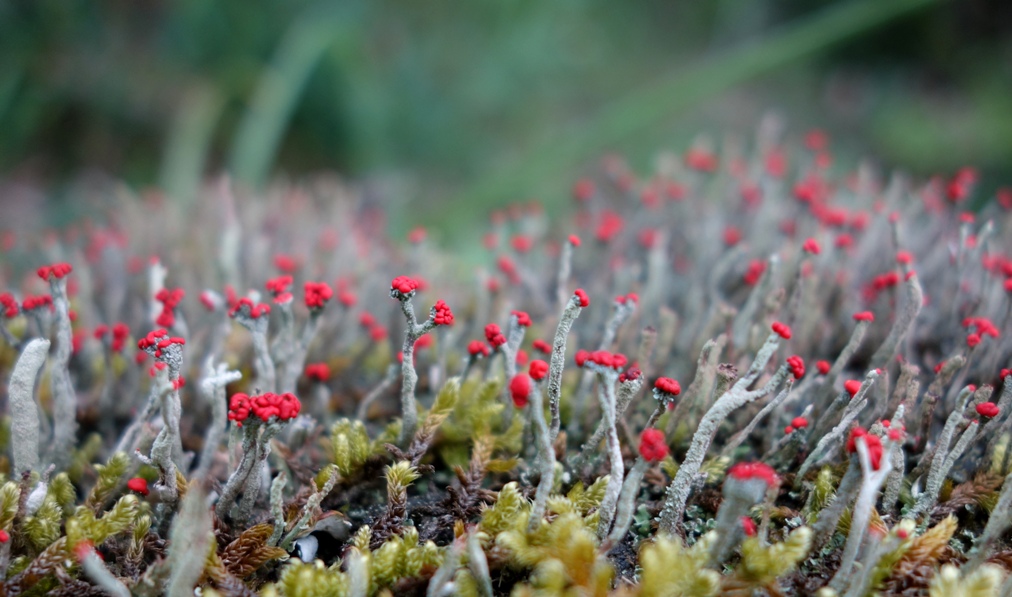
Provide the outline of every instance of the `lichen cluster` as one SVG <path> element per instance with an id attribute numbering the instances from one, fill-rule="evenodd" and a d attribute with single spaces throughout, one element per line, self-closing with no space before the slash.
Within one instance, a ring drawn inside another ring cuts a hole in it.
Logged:
<path id="1" fill-rule="evenodd" d="M 798 140 L 766 122 L 752 142 L 729 138 L 720 154 L 702 137 L 681 158 L 661 153 L 652 172 L 640 175 L 612 156 L 575 185 L 570 215 L 552 221 L 536 203 L 496 212 L 483 242 L 487 267 L 473 270 L 419 228 L 403 243 L 385 237 L 383 215 L 371 194 L 326 179 L 252 195 L 216 184 L 188 214 L 163 199 L 112 193 L 95 200 L 95 220 L 47 233 L 10 232 L 0 259 L 0 374 L 6 411 L 0 431 L 0 595 L 262 595 L 285 597 L 348 595 L 579 595 L 660 596 L 761 595 L 998 595 L 1012 565 L 1012 374 L 1012 236 L 1012 199 L 984 197 L 972 169 L 918 183 L 898 174 L 884 181 L 866 164 L 851 172 L 833 164 L 825 137 L 815 131 Z"/>

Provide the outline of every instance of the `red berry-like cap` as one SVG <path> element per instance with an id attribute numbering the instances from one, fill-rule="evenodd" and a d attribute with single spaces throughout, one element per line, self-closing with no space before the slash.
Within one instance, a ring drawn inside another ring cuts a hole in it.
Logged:
<path id="1" fill-rule="evenodd" d="M 0 296 L 0 307 L 2 307 L 4 317 L 9 319 L 17 316 L 20 310 L 17 301 L 11 293 L 2 293 Z"/>
<path id="2" fill-rule="evenodd" d="M 488 342 L 494 349 L 506 343 L 507 339 L 502 333 L 500 328 L 496 323 L 491 323 L 485 326 L 485 335 Z"/>
<path id="3" fill-rule="evenodd" d="M 753 479 L 759 479 L 763 481 L 768 485 L 773 485 L 779 480 L 773 468 L 763 462 L 743 462 L 736 464 L 729 469 L 727 474 L 729 478 L 739 481 L 747 481 Z"/>
<path id="4" fill-rule="evenodd" d="M 574 185 L 572 190 L 573 196 L 579 202 L 584 203 L 590 200 L 595 195 L 595 186 L 592 180 L 584 178 L 577 181 Z"/>
<path id="5" fill-rule="evenodd" d="M 743 277 L 745 283 L 750 286 L 757 284 L 766 269 L 766 262 L 758 259 L 751 260 Z"/>
<path id="6" fill-rule="evenodd" d="M 794 427 L 799 429 L 802 428 L 807 427 L 808 423 L 807 419 L 799 416 L 792 419 L 791 424 Z"/>
<path id="7" fill-rule="evenodd" d="M 895 256 L 897 263 L 903 265 L 907 265 L 913 262 L 913 257 L 911 253 L 907 251 L 898 251 Z"/>
<path id="8" fill-rule="evenodd" d="M 66 276 L 72 272 L 72 267 L 69 263 L 61 262 L 39 267 L 36 274 L 43 280 L 49 280 L 51 277 L 54 278 L 60 279 Z"/>
<path id="9" fill-rule="evenodd" d="M 449 306 L 442 300 L 438 300 L 433 307 L 434 313 L 434 321 L 436 325 L 444 325 L 448 326 L 453 324 L 454 320 L 454 316 Z"/>
<path id="10" fill-rule="evenodd" d="M 757 532 L 757 528 L 754 522 L 751 517 L 742 515 L 740 519 L 743 531 L 747 537 L 751 537 L 755 536 Z"/>
<path id="11" fill-rule="evenodd" d="M 590 305 L 590 301 L 589 297 L 585 291 L 581 288 L 574 290 L 574 295 L 578 298 L 580 306 L 584 309 Z"/>
<path id="12" fill-rule="evenodd" d="M 549 366 L 547 362 L 539 359 L 535 359 L 530 362 L 529 371 L 530 377 L 536 381 L 540 381 L 546 377 L 549 371 Z"/>
<path id="13" fill-rule="evenodd" d="M 571 245 L 575 247 L 579 247 L 581 243 L 581 239 L 576 235 L 574 234 L 570 234 L 572 235 L 569 235 L 567 240 Z"/>
<path id="14" fill-rule="evenodd" d="M 784 339 L 790 339 L 792 335 L 791 330 L 789 326 L 779 321 L 775 321 L 771 327 L 772 331 L 779 335 Z"/>
<path id="15" fill-rule="evenodd" d="M 853 398 L 860 389 L 862 384 L 862 382 L 858 380 L 847 380 L 844 384 L 844 388 L 850 395 Z"/>
<path id="16" fill-rule="evenodd" d="M 328 364 L 322 362 L 318 363 L 306 364 L 305 371 L 306 376 L 312 380 L 319 382 L 327 382 L 330 376 L 330 370 Z"/>
<path id="17" fill-rule="evenodd" d="M 54 307 L 51 296 L 47 294 L 44 295 L 28 296 L 22 301 L 22 311 L 28 311 L 39 308 L 48 307 L 51 311 Z"/>
<path id="18" fill-rule="evenodd" d="M 10 538 L 10 536 L 8 532 L 2 529 L 0 529 L 0 543 L 5 543 L 9 542 Z"/>
<path id="19" fill-rule="evenodd" d="M 854 427 L 851 432 L 846 444 L 847 453 L 855 453 L 857 449 L 856 444 L 856 439 L 863 437 L 867 446 L 870 461 L 873 469 L 878 470 L 880 465 L 883 452 L 883 448 L 879 437 L 873 434 L 869 434 L 866 430 L 861 427 Z"/>
<path id="20" fill-rule="evenodd" d="M 522 349 L 518 349 L 517 352 L 515 361 L 518 367 L 522 367 L 526 365 L 529 359 L 529 357 L 526 351 Z"/>
<path id="21" fill-rule="evenodd" d="M 585 363 L 590 357 L 590 352 L 586 350 L 581 349 L 576 351 L 574 358 L 575 362 L 578 367 L 583 367 Z"/>
<path id="22" fill-rule="evenodd" d="M 788 435 L 794 432 L 795 428 L 791 425 L 787 425 L 784 429 L 784 435 Z"/>
<path id="23" fill-rule="evenodd" d="M 532 346 L 534 350 L 541 352 L 545 354 L 550 354 L 552 351 L 552 346 L 545 341 L 540 339 L 533 340 Z"/>
<path id="24" fill-rule="evenodd" d="M 681 387 L 678 381 L 674 379 L 666 377 L 660 377 L 655 381 L 654 388 L 659 391 L 672 396 L 678 396 L 681 392 Z"/>
<path id="25" fill-rule="evenodd" d="M 391 283 L 391 294 L 396 298 L 406 296 L 418 289 L 419 285 L 418 281 L 407 276 L 398 276 L 393 279 Z"/>
<path id="26" fill-rule="evenodd" d="M 149 493 L 148 483 L 146 479 L 139 477 L 133 477 L 127 483 L 127 488 L 130 490 L 143 496 L 147 496 Z"/>
<path id="27" fill-rule="evenodd" d="M 510 313 L 517 318 L 517 322 L 520 326 L 524 327 L 528 327 L 532 324 L 530 317 L 528 313 L 523 311 L 514 310 Z"/>
<path id="28" fill-rule="evenodd" d="M 262 303 L 256 305 L 249 297 L 244 297 L 237 300 L 229 312 L 230 316 L 235 317 L 241 311 L 246 310 L 251 318 L 257 319 L 270 313 L 270 306 Z"/>
<path id="29" fill-rule="evenodd" d="M 980 344 L 981 340 L 981 336 L 976 333 L 967 334 L 966 341 L 967 346 L 971 348 L 975 347 Z"/>
<path id="30" fill-rule="evenodd" d="M 527 405 L 531 388 L 531 381 L 529 376 L 525 373 L 519 373 L 510 380 L 510 392 L 514 405 L 518 408 L 523 408 Z"/>
<path id="31" fill-rule="evenodd" d="M 317 282 L 307 281 L 304 285 L 304 299 L 306 306 L 312 310 L 322 309 L 333 296 L 333 289 L 325 282 Z"/>
<path id="32" fill-rule="evenodd" d="M 805 367 L 803 359 L 797 355 L 792 355 L 785 360 L 793 376 L 797 379 L 801 379 L 805 373 Z"/>
<path id="33" fill-rule="evenodd" d="M 274 265 L 279 270 L 286 273 L 294 273 L 298 266 L 298 260 L 290 255 L 284 254 L 277 254 L 274 258 Z"/>
<path id="34" fill-rule="evenodd" d="M 272 293 L 276 298 L 280 298 L 283 295 L 287 295 L 290 300 L 290 293 L 288 293 L 289 288 L 293 282 L 293 277 L 290 275 L 283 275 L 268 280 L 265 284 L 266 289 Z M 275 301 L 279 303 L 283 301 Z"/>
<path id="35" fill-rule="evenodd" d="M 468 345 L 467 349 L 469 354 L 475 357 L 479 356 L 486 357 L 491 353 L 487 345 L 479 340 L 472 340 Z"/>
<path id="36" fill-rule="evenodd" d="M 427 236 L 427 232 L 424 227 L 418 226 L 411 230 L 408 235 L 408 241 L 413 244 L 419 244 L 425 241 Z"/>
<path id="37" fill-rule="evenodd" d="M 642 432 L 640 440 L 639 453 L 647 462 L 659 462 L 668 456 L 669 450 L 665 440 L 663 432 L 655 428 L 648 428 Z"/>
<path id="38" fill-rule="evenodd" d="M 976 406 L 976 412 L 981 416 L 989 418 L 992 418 L 998 415 L 1000 411 L 999 407 L 994 402 L 984 402 Z"/>
<path id="39" fill-rule="evenodd" d="M 619 381 L 622 383 L 633 381 L 638 379 L 642 376 L 642 372 L 635 363 L 625 371 L 619 376 Z"/>
<path id="40" fill-rule="evenodd" d="M 813 238 L 808 238 L 803 242 L 802 249 L 806 252 L 815 255 L 820 254 L 821 248 L 818 242 Z"/>
<path id="41" fill-rule="evenodd" d="M 723 243 L 729 247 L 737 245 L 740 242 L 742 235 L 738 228 L 731 226 L 727 226 L 723 232 Z"/>
<path id="42" fill-rule="evenodd" d="M 816 362 L 816 368 L 820 374 L 825 375 L 830 371 L 831 367 L 830 363 L 825 360 L 820 360 Z"/>
<path id="43" fill-rule="evenodd" d="M 870 311 L 862 311 L 854 314 L 852 318 L 856 321 L 861 321 L 874 322 L 874 314 Z"/>

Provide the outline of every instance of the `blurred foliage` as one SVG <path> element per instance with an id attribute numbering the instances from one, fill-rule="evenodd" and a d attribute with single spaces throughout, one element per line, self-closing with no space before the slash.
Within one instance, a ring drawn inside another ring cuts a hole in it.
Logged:
<path id="1" fill-rule="evenodd" d="M 495 181 L 526 174 L 522 162 L 561 152 L 562 157 L 529 174 L 567 181 L 586 154 L 555 150 L 552 140 L 577 130 L 583 135 L 569 144 L 654 153 L 659 145 L 685 146 L 690 132 L 709 127 L 719 133 L 770 108 L 782 110 L 795 128 L 820 124 L 861 150 L 924 171 L 955 169 L 965 162 L 980 165 L 986 174 L 1010 176 L 1012 140 L 1012 8 L 1001 0 L 865 2 L 782 0 L 617 3 L 600 0 L 417 3 L 408 1 L 232 0 L 4 0 L 0 10 L 0 172 L 49 185 L 90 168 L 105 171 L 136 185 L 162 184 L 178 195 L 191 195 L 201 176 L 226 168 L 255 183 L 278 171 L 295 175 L 330 168 L 360 176 L 401 174 L 410 197 L 473 199 L 483 207 L 517 197 Z M 885 17 L 876 20 L 846 8 L 861 4 Z M 799 37 L 790 24 L 807 21 L 818 26 Z M 495 187 L 490 193 L 470 187 L 477 181 Z M 841 18 L 816 20 L 834 9 Z"/>

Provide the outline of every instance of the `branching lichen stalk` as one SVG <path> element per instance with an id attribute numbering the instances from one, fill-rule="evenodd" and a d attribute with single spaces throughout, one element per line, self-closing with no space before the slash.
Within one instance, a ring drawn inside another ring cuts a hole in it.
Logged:
<path id="1" fill-rule="evenodd" d="M 678 531 L 690 491 L 706 453 L 721 422 L 733 411 L 772 392 L 786 377 L 788 373 L 786 366 L 782 366 L 766 385 L 759 389 L 752 391 L 748 390 L 765 368 L 770 359 L 779 346 L 779 336 L 773 332 L 766 340 L 746 374 L 715 402 L 703 417 L 694 435 L 687 454 L 674 478 L 666 490 L 664 504 L 659 519 L 661 533 L 673 534 Z"/>

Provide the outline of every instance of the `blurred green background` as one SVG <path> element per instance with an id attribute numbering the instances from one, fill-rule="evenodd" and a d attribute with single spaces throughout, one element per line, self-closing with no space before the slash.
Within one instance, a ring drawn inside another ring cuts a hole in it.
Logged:
<path id="1" fill-rule="evenodd" d="M 225 170 L 254 186 L 272 178 L 333 170 L 362 179 L 393 177 L 404 200 L 453 207 L 458 218 L 468 219 L 512 199 L 559 199 L 580 167 L 607 149 L 623 150 L 640 169 L 662 147 L 684 148 L 696 132 L 748 132 L 768 110 L 781 114 L 795 132 L 818 125 L 831 133 L 842 155 L 873 155 L 887 166 L 898 164 L 917 174 L 946 173 L 968 163 L 983 170 L 985 190 L 1012 179 L 1012 4 L 1005 0 L 852 0 L 836 2 L 798 0 L 632 1 L 595 0 L 428 2 L 401 0 L 312 1 L 308 0 L 0 0 L 0 171 L 4 179 L 54 189 L 84 172 L 101 171 L 141 188 L 157 184 L 185 202 L 204 176 Z"/>

